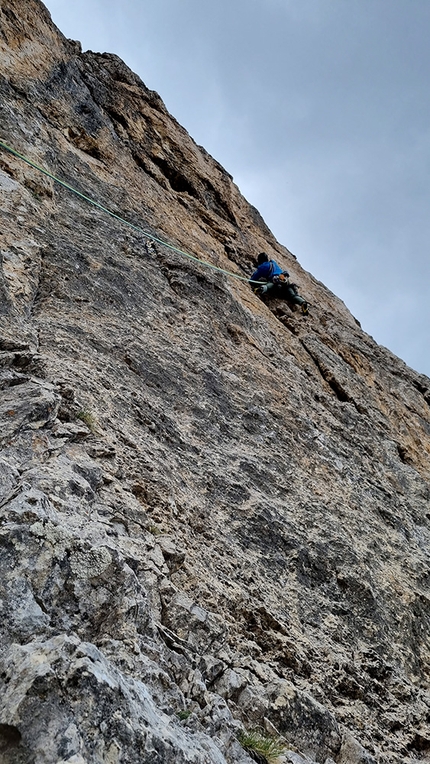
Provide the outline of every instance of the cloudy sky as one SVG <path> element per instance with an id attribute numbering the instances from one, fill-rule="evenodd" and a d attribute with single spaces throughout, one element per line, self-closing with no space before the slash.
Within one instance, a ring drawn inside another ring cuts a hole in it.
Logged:
<path id="1" fill-rule="evenodd" d="M 366 331 L 417 370 L 430 376 L 430 257 L 430 100 L 430 0 L 215 0 L 47 0 L 46 5 L 65 36 L 81 41 L 84 50 L 116 52 L 151 88 L 159 92 L 169 110 L 200 145 L 204 146 L 233 176 L 245 197 L 257 207 L 279 240 L 296 254 L 301 264 L 342 298 Z"/>

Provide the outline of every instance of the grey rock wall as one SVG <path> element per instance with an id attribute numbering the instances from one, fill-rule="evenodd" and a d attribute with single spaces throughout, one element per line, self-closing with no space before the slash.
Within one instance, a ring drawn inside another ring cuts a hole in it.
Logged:
<path id="1" fill-rule="evenodd" d="M 256 728 L 284 739 L 283 761 L 298 764 L 399 764 L 430 760 L 428 672 L 429 658 L 430 380 L 412 370 L 363 332 L 341 301 L 301 268 L 293 255 L 276 241 L 259 215 L 242 197 L 229 174 L 186 134 L 155 95 L 116 56 L 82 53 L 78 44 L 63 39 L 38 0 L 2 0 L 0 7 L 0 137 L 16 149 L 145 230 L 227 270 L 248 276 L 256 254 L 264 249 L 288 268 L 313 307 L 307 318 L 283 301 L 264 303 L 243 283 L 197 265 L 122 225 L 2 149 L 0 153 L 0 663 L 0 761 L 11 764 L 245 763 L 253 760 L 239 743 L 240 731 Z"/>

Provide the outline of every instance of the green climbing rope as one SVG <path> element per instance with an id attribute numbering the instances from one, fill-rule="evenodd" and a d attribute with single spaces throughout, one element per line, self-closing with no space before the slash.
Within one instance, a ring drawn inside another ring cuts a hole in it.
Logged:
<path id="1" fill-rule="evenodd" d="M 158 244 L 173 251 L 178 254 L 196 262 L 203 266 L 224 274 L 236 279 L 250 283 L 261 283 L 256 281 L 252 281 L 248 278 L 219 267 L 185 251 L 149 233 L 139 226 L 135 225 L 85 194 L 82 193 L 68 183 L 62 180 L 51 173 L 11 147 L 0 139 L 0 147 L 12 154 L 68 190 L 97 208 Z"/>

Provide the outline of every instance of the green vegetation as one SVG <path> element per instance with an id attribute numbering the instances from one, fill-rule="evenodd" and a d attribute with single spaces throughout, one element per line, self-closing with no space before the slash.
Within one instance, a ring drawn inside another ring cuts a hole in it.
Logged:
<path id="1" fill-rule="evenodd" d="M 158 526 L 154 525 L 150 525 L 149 527 L 148 525 L 148 530 L 151 534 L 155 536 L 163 534 L 162 533 L 162 531 Z"/>
<path id="2" fill-rule="evenodd" d="M 242 746 L 253 759 L 261 764 L 277 764 L 278 759 L 284 752 L 286 747 L 281 738 L 272 737 L 261 732 L 255 731 L 248 732 L 244 730 L 237 735 L 239 741 Z"/>
<path id="3" fill-rule="evenodd" d="M 82 410 L 77 413 L 76 418 L 82 421 L 93 433 L 96 432 L 97 427 L 97 423 L 95 418 L 93 414 L 88 410 Z"/>
<path id="4" fill-rule="evenodd" d="M 189 710 L 182 710 L 177 713 L 177 716 L 180 721 L 188 719 L 191 714 L 191 711 Z"/>

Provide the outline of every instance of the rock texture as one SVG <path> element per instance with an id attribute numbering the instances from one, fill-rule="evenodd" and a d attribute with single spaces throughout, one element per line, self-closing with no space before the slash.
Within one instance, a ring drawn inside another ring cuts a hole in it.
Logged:
<path id="1" fill-rule="evenodd" d="M 0 283 L 0 759 L 3 764 L 243 764 L 253 761 L 237 740 L 240 729 L 258 728 L 285 738 L 285 763 L 394 764 L 430 761 L 429 647 L 430 383 L 364 333 L 341 301 L 301 268 L 293 255 L 276 241 L 257 211 L 243 199 L 229 174 L 186 134 L 153 93 L 115 55 L 87 53 L 61 35 L 38 0 L 0 0 L 0 137 L 25 155 L 146 230 L 221 267 L 247 276 L 257 253 L 264 249 L 290 271 L 313 307 L 308 318 L 284 303 L 261 303 L 246 284 L 205 268 L 145 239 L 6 152 L 0 151 L 1 264 Z"/>

